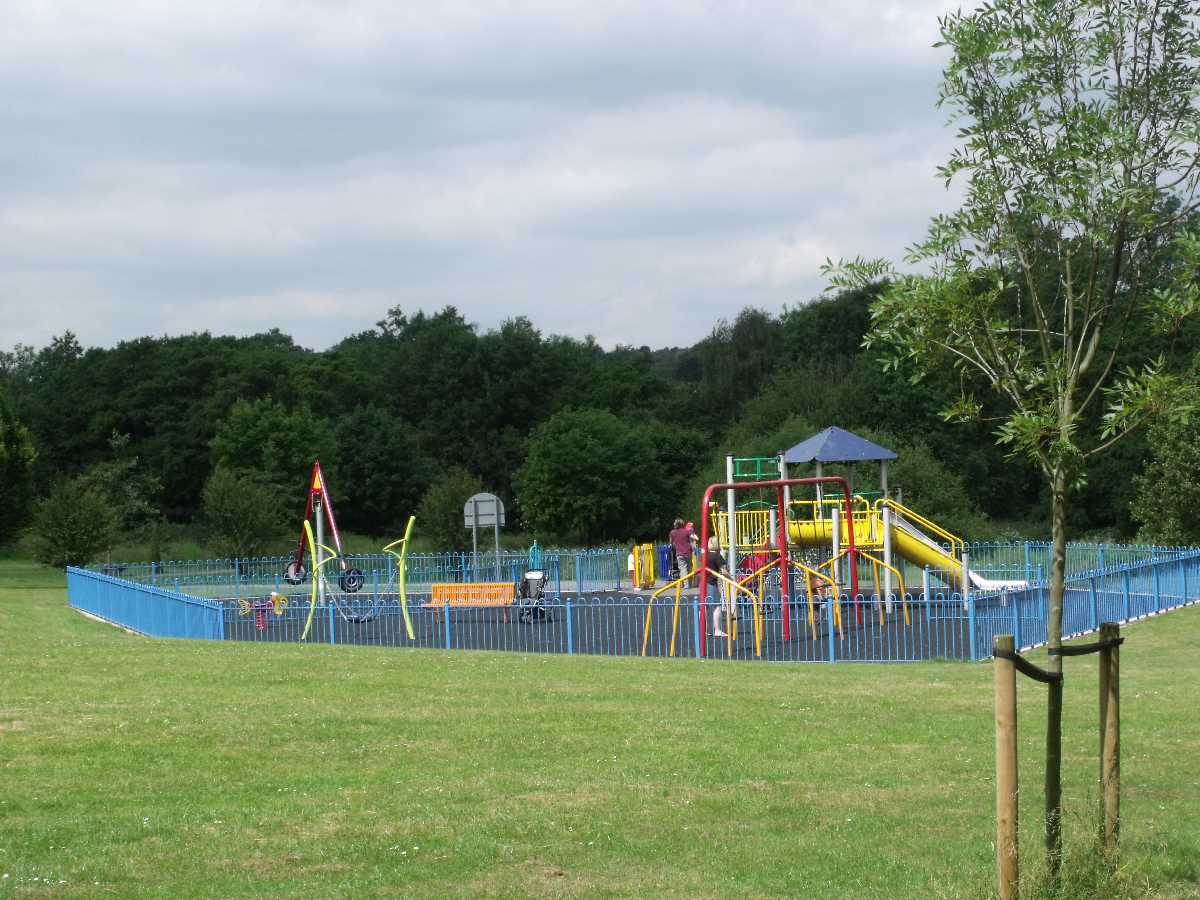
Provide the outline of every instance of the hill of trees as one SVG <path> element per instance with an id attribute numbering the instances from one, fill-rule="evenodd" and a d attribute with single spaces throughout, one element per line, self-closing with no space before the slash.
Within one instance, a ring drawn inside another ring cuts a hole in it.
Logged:
<path id="1" fill-rule="evenodd" d="M 862 346 L 874 289 L 847 291 L 773 314 L 749 307 L 693 347 L 603 349 L 591 341 L 544 334 L 523 317 L 482 332 L 451 306 L 431 315 L 393 309 L 374 327 L 319 353 L 304 349 L 279 330 L 240 339 L 202 334 L 129 340 L 111 348 L 84 348 L 69 331 L 40 349 L 20 345 L 0 356 L 0 455 L 7 485 L 0 542 L 11 539 L 64 484 L 106 503 L 115 532 L 154 529 L 162 522 L 205 524 L 205 488 L 214 476 L 242 478 L 240 495 L 275 496 L 282 522 L 299 513 L 308 468 L 318 455 L 330 478 L 343 527 L 370 534 L 391 534 L 424 503 L 425 517 L 447 520 L 438 536 L 458 544 L 469 538 L 437 500 L 474 485 L 500 494 L 527 534 L 546 541 L 599 542 L 661 536 L 676 514 L 692 517 L 704 482 L 723 477 L 723 454 L 773 453 L 833 424 L 886 443 L 902 455 L 892 479 L 916 508 L 975 539 L 1015 533 L 1045 534 L 1046 504 L 1036 474 L 1020 461 L 1005 460 L 987 429 L 946 425 L 938 414 L 957 389 L 954 375 L 913 384 L 904 372 L 886 372 Z M 1077 500 L 1075 530 L 1127 539 L 1138 530 L 1130 511 L 1150 445 L 1138 435 L 1105 462 Z M 1184 338 L 1160 350 L 1185 354 L 1196 342 Z"/>

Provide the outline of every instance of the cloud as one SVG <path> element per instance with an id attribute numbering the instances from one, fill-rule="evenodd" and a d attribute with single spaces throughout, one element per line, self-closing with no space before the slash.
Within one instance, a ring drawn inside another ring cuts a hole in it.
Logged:
<path id="1" fill-rule="evenodd" d="M 652 3 L 463 2 L 420 6 L 379 2 L 11 4 L 0 42 L 0 128 L 0 303 L 8 340 L 39 344 L 69 328 L 94 345 L 166 330 L 247 333 L 276 326 L 315 348 L 372 325 L 391 307 L 435 309 L 451 303 L 484 327 L 524 314 L 545 331 L 594 336 L 603 343 L 685 344 L 747 304 L 773 309 L 806 300 L 822 288 L 817 269 L 826 255 L 898 254 L 952 199 L 932 177 L 952 138 L 933 104 L 942 57 L 933 48 L 939 4 L 851 2 L 832 12 L 795 2 L 660 2 Z"/>

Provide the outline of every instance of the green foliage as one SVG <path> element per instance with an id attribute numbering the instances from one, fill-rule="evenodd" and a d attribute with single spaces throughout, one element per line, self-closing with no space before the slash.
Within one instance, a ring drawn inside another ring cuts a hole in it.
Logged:
<path id="1" fill-rule="evenodd" d="M 336 420 L 336 430 L 343 447 L 353 446 L 353 451 L 339 450 L 333 487 L 337 490 L 339 501 L 336 508 L 340 525 L 378 535 L 402 530 L 409 516 L 413 513 L 432 480 L 436 464 L 422 451 L 417 428 L 374 405 L 358 407 Z"/>
<path id="2" fill-rule="evenodd" d="M 139 457 L 132 452 L 129 435 L 114 432 L 109 439 L 110 456 L 90 466 L 80 477 L 85 486 L 92 488 L 105 498 L 116 517 L 119 528 L 125 531 L 141 528 L 160 517 L 154 501 L 162 487 L 160 481 L 139 464 Z"/>
<path id="3" fill-rule="evenodd" d="M 614 535 L 645 534 L 653 531 L 660 474 L 655 469 L 655 453 L 645 430 L 632 427 L 608 411 L 585 408 L 568 408 L 547 419 L 530 437 L 526 459 L 514 481 L 525 525 L 538 537 L 590 544 Z"/>
<path id="4" fill-rule="evenodd" d="M 465 549 L 471 546 L 471 532 L 464 527 L 463 505 L 471 496 L 484 490 L 483 484 L 477 477 L 460 467 L 453 467 L 434 480 L 421 498 L 417 511 L 417 528 L 423 540 L 431 542 L 432 546 L 441 549 Z"/>
<path id="5" fill-rule="evenodd" d="M 4 394 L 0 390 L 0 485 L 2 489 L 0 503 L 0 544 L 7 543 L 27 521 L 33 509 L 33 476 L 36 453 L 29 431 L 15 417 L 8 406 Z"/>
<path id="6" fill-rule="evenodd" d="M 897 453 L 899 458 L 889 463 L 889 489 L 900 491 L 904 505 L 969 541 L 990 539 L 994 533 L 972 495 L 972 488 L 963 476 L 955 472 L 920 439 L 902 439 L 886 432 L 866 429 L 860 435 Z M 878 487 L 877 464 L 859 465 L 855 484 L 874 489 Z"/>
<path id="7" fill-rule="evenodd" d="M 56 567 L 87 565 L 111 547 L 117 535 L 119 520 L 108 499 L 99 489 L 80 478 L 57 481 L 47 496 L 38 504 L 33 525 L 36 558 L 41 562 Z"/>
<path id="8" fill-rule="evenodd" d="M 240 558 L 263 555 L 278 546 L 286 513 L 281 507 L 277 489 L 263 478 L 219 464 L 204 485 L 202 496 L 202 516 L 207 543 L 218 556 Z"/>
<path id="9" fill-rule="evenodd" d="M 1132 506 L 1132 516 L 1140 524 L 1138 540 L 1160 544 L 1200 545 L 1200 446 L 1195 429 L 1176 422 L 1165 421 L 1151 429 L 1149 443 L 1151 456 L 1143 471 L 1135 476 L 1136 493 Z"/>
<path id="10" fill-rule="evenodd" d="M 268 397 L 258 400 L 239 400 L 235 402 L 211 441 L 214 468 L 222 466 L 246 472 L 254 472 L 260 480 L 283 493 L 301 496 L 314 460 L 322 457 L 325 461 L 323 466 L 331 464 L 337 443 L 332 425 L 302 403 L 290 408 Z M 332 488 L 339 490 L 336 479 L 331 479 Z"/>

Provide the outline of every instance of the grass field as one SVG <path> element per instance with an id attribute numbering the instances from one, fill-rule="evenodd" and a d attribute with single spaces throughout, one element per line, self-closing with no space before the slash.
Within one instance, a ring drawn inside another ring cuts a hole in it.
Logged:
<path id="1" fill-rule="evenodd" d="M 0 896 L 740 896 L 987 897 L 994 885 L 991 670 L 987 664 L 769 665 L 312 646 L 144 640 L 70 612 L 61 575 L 29 563 L 3 561 L 0 575 Z M 1191 897 L 1200 894 L 1200 739 L 1198 731 L 1200 608 L 1190 608 L 1130 628 L 1122 656 L 1124 807 L 1122 868 L 1113 879 L 1100 878 L 1090 856 L 1096 764 L 1096 658 L 1068 659 L 1065 723 L 1068 895 Z M 1022 857 L 1032 880 L 1038 863 L 1043 688 L 1021 682 Z"/>

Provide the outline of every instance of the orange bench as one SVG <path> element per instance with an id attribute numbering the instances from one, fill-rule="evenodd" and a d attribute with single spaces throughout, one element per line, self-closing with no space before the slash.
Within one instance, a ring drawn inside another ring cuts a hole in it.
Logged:
<path id="1" fill-rule="evenodd" d="M 421 605 L 434 610 L 436 620 L 440 618 L 439 612 L 442 607 L 449 606 L 476 607 L 503 607 L 504 622 L 509 622 L 509 609 L 516 601 L 516 586 L 511 582 L 483 582 L 481 583 L 434 583 L 431 587 L 431 598 Z"/>

